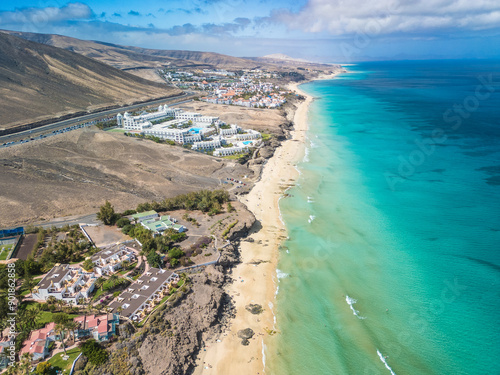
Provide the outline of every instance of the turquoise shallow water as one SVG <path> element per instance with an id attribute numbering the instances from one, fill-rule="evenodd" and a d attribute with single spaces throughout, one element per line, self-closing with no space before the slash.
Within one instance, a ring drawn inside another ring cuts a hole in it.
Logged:
<path id="1" fill-rule="evenodd" d="M 310 108 L 307 155 L 298 167 L 301 173 L 297 186 L 288 192 L 293 196 L 281 200 L 282 215 L 289 232 L 289 239 L 282 247 L 279 264 L 279 288 L 275 310 L 278 334 L 266 349 L 267 374 L 500 374 L 499 318 L 500 240 L 500 85 L 490 81 L 500 82 L 500 64 L 496 62 L 449 61 L 431 62 L 368 63 L 350 67 L 351 72 L 334 80 L 313 82 L 300 87 L 317 98 Z"/>

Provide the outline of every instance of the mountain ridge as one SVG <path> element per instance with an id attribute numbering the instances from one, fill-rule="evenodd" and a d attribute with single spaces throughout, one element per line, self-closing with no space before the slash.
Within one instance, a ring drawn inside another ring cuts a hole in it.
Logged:
<path id="1" fill-rule="evenodd" d="M 164 84 L 152 82 L 115 68 L 103 63 L 70 51 L 40 43 L 26 40 L 0 31 L 0 127 L 5 129 L 25 124 L 61 116 L 80 111 L 90 111 L 115 105 L 123 105 L 181 94 L 182 91 Z"/>

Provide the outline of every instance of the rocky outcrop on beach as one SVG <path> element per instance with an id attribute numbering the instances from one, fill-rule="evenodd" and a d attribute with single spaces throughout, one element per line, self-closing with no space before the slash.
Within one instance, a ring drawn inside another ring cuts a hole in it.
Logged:
<path id="1" fill-rule="evenodd" d="M 76 375 L 90 374 L 95 375 L 140 375 L 144 374 L 157 375 L 180 375 L 189 374 L 194 369 L 196 357 L 203 344 L 203 335 L 212 336 L 221 332 L 223 321 L 229 316 L 231 305 L 228 297 L 224 292 L 222 287 L 225 281 L 225 275 L 215 267 L 210 266 L 203 272 L 190 275 L 191 280 L 185 287 L 181 287 L 173 300 L 166 303 L 162 308 L 152 315 L 142 328 L 135 328 L 129 323 L 120 324 L 120 339 L 110 347 L 110 358 L 104 365 L 97 367 L 87 363 L 85 367 L 77 366 Z"/>
<path id="2" fill-rule="evenodd" d="M 249 345 L 249 339 L 251 339 L 254 335 L 254 331 L 250 328 L 246 328 L 237 332 L 238 337 L 242 339 L 242 345 L 246 346 Z"/>

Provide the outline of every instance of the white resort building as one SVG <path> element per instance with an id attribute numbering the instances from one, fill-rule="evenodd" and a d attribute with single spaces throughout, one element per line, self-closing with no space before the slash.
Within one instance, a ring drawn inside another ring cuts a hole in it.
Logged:
<path id="1" fill-rule="evenodd" d="M 169 292 L 171 285 L 179 281 L 179 276 L 171 271 L 155 268 L 150 268 L 149 271 L 145 272 L 139 279 L 132 284 L 111 303 L 108 308 L 109 312 L 118 313 L 122 316 L 130 319 L 133 321 L 141 321 L 145 316 L 151 312 L 154 308 Z"/>
<path id="2" fill-rule="evenodd" d="M 235 154 L 241 153 L 245 153 L 249 151 L 248 147 L 244 146 L 240 147 L 241 146 L 232 146 L 234 147 L 220 148 L 216 149 L 213 153 L 214 156 L 218 156 L 220 157 L 225 156 L 229 156 Z"/>
<path id="3" fill-rule="evenodd" d="M 219 137 L 213 137 L 213 139 L 211 140 L 199 142 L 195 142 L 192 147 L 192 150 L 201 151 L 209 150 L 221 147 L 222 145 L 221 138 Z"/>
<path id="4" fill-rule="evenodd" d="M 237 125 L 233 124 L 229 126 L 231 127 L 229 128 L 220 128 L 219 130 L 219 134 L 222 136 L 229 136 L 237 134 L 243 129 Z"/>
<path id="5" fill-rule="evenodd" d="M 127 130 L 157 137 L 174 141 L 180 144 L 188 144 L 202 141 L 204 137 L 216 133 L 216 128 L 211 126 L 218 121 L 218 117 L 202 116 L 201 114 L 190 112 L 185 112 L 180 109 L 174 108 L 170 108 L 166 105 L 162 106 L 160 105 L 157 112 L 148 113 L 146 112 L 136 116 L 132 116 L 127 112 L 123 115 L 117 114 L 117 124 Z M 161 122 L 154 124 L 152 122 Z"/>
<path id="6" fill-rule="evenodd" d="M 136 260 L 136 255 L 135 251 L 123 244 L 116 244 L 104 248 L 90 258 L 94 265 L 94 272 L 98 275 L 108 275 L 112 274 L 122 268 L 122 263 L 125 261 L 131 263 Z"/>
<path id="7" fill-rule="evenodd" d="M 227 156 L 239 153 L 248 152 L 250 146 L 258 146 L 262 137 L 259 132 L 251 129 L 244 130 L 236 124 L 226 125 L 217 117 L 203 116 L 199 113 L 185 112 L 180 109 L 175 109 L 160 105 L 157 112 L 150 113 L 144 112 L 136 117 L 126 113 L 117 115 L 117 124 L 134 133 L 153 136 L 174 141 L 179 144 L 192 144 L 191 149 L 195 151 L 204 151 L 215 150 L 213 156 Z M 227 144 L 234 144 L 230 147 L 222 147 Z"/>
<path id="8" fill-rule="evenodd" d="M 33 299 L 42 300 L 46 300 L 52 296 L 57 299 L 77 304 L 80 298 L 88 298 L 93 290 L 97 277 L 93 272 L 87 272 L 79 267 L 72 267 L 68 264 L 56 264 L 45 276 L 34 289 L 32 294 Z"/>

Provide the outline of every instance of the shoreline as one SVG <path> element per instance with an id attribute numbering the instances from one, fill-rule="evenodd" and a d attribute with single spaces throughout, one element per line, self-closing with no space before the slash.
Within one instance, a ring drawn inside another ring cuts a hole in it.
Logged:
<path id="1" fill-rule="evenodd" d="M 194 374 L 208 375 L 237 373 L 244 374 L 265 374 L 265 350 L 267 331 L 274 330 L 276 321 L 274 309 L 278 280 L 276 274 L 279 257 L 279 246 L 287 237 L 287 232 L 281 217 L 279 201 L 285 191 L 294 185 L 300 174 L 295 165 L 304 157 L 306 135 L 308 128 L 308 109 L 315 97 L 306 94 L 297 87 L 302 83 L 291 83 L 288 88 L 307 98 L 297 106 L 294 116 L 294 129 L 290 132 L 291 138 L 286 140 L 277 148 L 273 157 L 268 160 L 263 169 L 259 180 L 248 194 L 239 198 L 255 216 L 256 222 L 246 239 L 253 239 L 253 243 L 244 240 L 240 242 L 241 262 L 231 270 L 234 282 L 228 285 L 225 290 L 233 299 L 236 312 L 235 317 L 231 319 L 229 328 L 217 338 L 207 341 L 204 349 L 201 353 Z M 243 346 L 237 332 L 250 327 L 255 332 L 248 346 Z M 244 308 L 249 304 L 260 304 L 264 310 L 260 315 L 254 315 Z M 328 75 L 322 75 L 309 81 L 335 78 L 338 73 Z"/>

